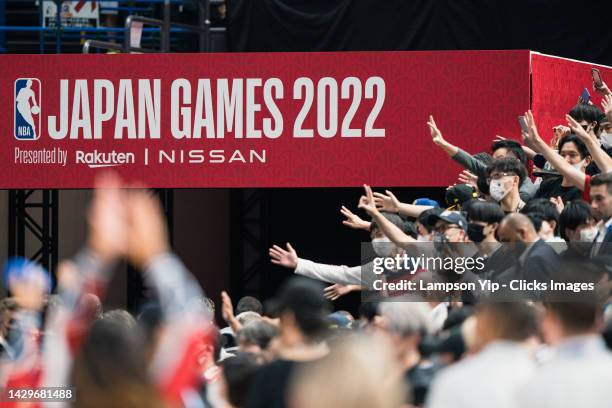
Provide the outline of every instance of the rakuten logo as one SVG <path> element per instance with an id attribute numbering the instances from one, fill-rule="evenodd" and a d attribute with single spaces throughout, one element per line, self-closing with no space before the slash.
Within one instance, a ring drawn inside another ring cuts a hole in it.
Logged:
<path id="1" fill-rule="evenodd" d="M 112 167 L 127 164 L 135 164 L 135 157 L 134 153 L 128 152 L 128 153 L 112 151 L 110 152 L 99 152 L 95 150 L 92 152 L 75 151 L 76 157 L 76 164 L 85 164 L 92 168 Z"/>

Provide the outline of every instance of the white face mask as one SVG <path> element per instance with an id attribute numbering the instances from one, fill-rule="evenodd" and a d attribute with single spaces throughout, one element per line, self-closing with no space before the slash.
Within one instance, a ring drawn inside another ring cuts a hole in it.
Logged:
<path id="1" fill-rule="evenodd" d="M 500 202 L 510 191 L 510 189 L 505 190 L 507 189 L 504 188 L 504 184 L 502 180 L 492 180 L 490 184 L 489 191 L 489 192 L 491 196 L 495 201 Z"/>
<path id="2" fill-rule="evenodd" d="M 580 171 L 583 171 L 582 166 L 584 165 L 585 161 L 584 159 L 578 163 L 574 164 L 571 165 L 576 169 Z"/>
<path id="3" fill-rule="evenodd" d="M 600 135 L 600 140 L 603 146 L 608 147 L 612 146 L 612 133 L 610 133 L 602 132 Z"/>
<path id="4" fill-rule="evenodd" d="M 393 251 L 396 248 L 386 236 L 384 237 L 376 238 L 372 239 L 372 245 L 373 249 L 377 256 L 382 257 L 386 257 L 390 256 Z"/>
<path id="5" fill-rule="evenodd" d="M 417 237 L 417 241 L 420 242 L 431 242 L 431 236 L 429 235 L 424 235 L 418 234 Z"/>
<path id="6" fill-rule="evenodd" d="M 580 241 L 583 242 L 593 242 L 598 232 L 597 228 L 593 227 L 589 228 L 581 229 L 580 234 Z"/>

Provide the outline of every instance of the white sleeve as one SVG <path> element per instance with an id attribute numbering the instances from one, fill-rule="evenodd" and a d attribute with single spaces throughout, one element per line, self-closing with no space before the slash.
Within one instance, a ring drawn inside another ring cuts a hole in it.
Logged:
<path id="1" fill-rule="evenodd" d="M 318 263 L 312 261 L 299 258 L 295 272 L 296 274 L 323 281 L 347 285 L 352 284 L 360 285 L 363 283 L 362 278 L 362 267 L 360 266 L 349 267 L 344 265 L 333 265 Z"/>

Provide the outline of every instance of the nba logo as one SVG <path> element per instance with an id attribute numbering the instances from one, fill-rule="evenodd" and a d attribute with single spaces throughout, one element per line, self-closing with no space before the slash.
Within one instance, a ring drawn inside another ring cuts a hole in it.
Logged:
<path id="1" fill-rule="evenodd" d="M 14 87 L 15 108 L 14 111 L 14 135 L 17 140 L 34 140 L 40 138 L 40 118 L 41 110 L 40 106 L 41 100 L 41 85 L 39 79 L 35 78 L 20 78 L 15 80 Z"/>

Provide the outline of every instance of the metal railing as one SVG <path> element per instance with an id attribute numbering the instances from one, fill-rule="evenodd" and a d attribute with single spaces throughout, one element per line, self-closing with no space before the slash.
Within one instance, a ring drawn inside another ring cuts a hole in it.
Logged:
<path id="1" fill-rule="evenodd" d="M 97 38 L 86 39 L 82 47 L 82 53 L 89 53 L 94 49 L 99 49 L 125 53 L 134 52 L 169 52 L 171 44 L 170 38 L 172 33 L 198 33 L 198 51 L 207 52 L 211 50 L 211 34 L 223 35 L 226 31 L 224 27 L 210 27 L 211 7 L 223 4 L 226 0 L 118 0 L 120 7 L 123 2 L 129 6 L 116 8 L 130 12 L 137 12 L 146 9 L 137 5 L 146 3 L 162 5 L 162 19 L 157 19 L 131 14 L 126 19 L 124 27 L 63 27 L 60 12 L 61 7 L 57 7 L 57 14 L 54 27 L 42 27 L 42 12 L 39 12 L 40 26 L 20 26 L 0 25 L 0 35 L 10 32 L 24 32 L 39 33 L 40 43 L 40 53 L 44 52 L 45 39 L 50 34 L 51 38 L 55 37 L 55 52 L 60 54 L 62 47 L 62 38 L 69 36 L 75 36 L 82 39 L 84 34 L 97 34 Z M 200 24 L 196 25 L 176 22 L 171 21 L 171 5 L 197 4 Z M 131 45 L 132 26 L 136 21 L 152 27 L 143 28 L 142 32 L 156 37 L 146 37 L 149 42 L 159 38 L 159 49 L 150 48 L 142 46 L 138 47 Z M 31 4 L 33 0 L 9 0 L 18 3 L 22 2 Z M 99 38 L 105 36 L 113 41 L 103 41 Z M 54 0 L 58 6 L 64 0 Z M 114 41 L 124 42 L 122 46 Z M 87 2 L 97 1 L 95 0 L 83 0 Z M 0 0 L 3 4 L 7 0 Z"/>

